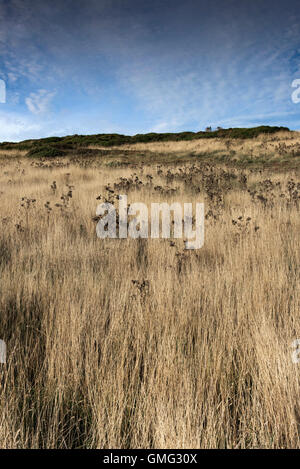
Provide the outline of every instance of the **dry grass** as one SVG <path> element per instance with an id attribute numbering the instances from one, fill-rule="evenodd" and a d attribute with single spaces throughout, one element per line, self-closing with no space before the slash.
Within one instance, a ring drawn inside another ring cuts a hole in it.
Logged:
<path id="1" fill-rule="evenodd" d="M 277 162 L 283 162 L 285 159 L 300 162 L 300 132 L 277 132 L 279 133 L 269 135 L 264 133 L 254 139 L 224 139 L 218 138 L 193 140 L 189 141 L 141 143 L 110 147 L 115 150 L 119 148 L 124 151 L 146 152 L 155 155 L 170 155 L 175 154 L 179 157 L 189 156 L 212 156 L 214 160 L 218 157 L 220 159 L 224 159 L 228 162 L 242 162 L 246 159 L 248 163 L 252 161 L 254 162 L 269 162 L 271 165 Z M 91 146 L 90 149 L 108 149 L 108 147 L 101 147 Z"/>
<path id="2" fill-rule="evenodd" d="M 0 150 L 0 160 L 2 160 L 18 158 L 25 156 L 27 152 L 25 151 L 17 150 L 17 149 L 12 151 L 8 150 Z"/>
<path id="3" fill-rule="evenodd" d="M 230 169 L 198 163 L 181 166 L 110 169 L 101 164 L 91 167 L 66 161 L 32 162 L 21 158 L 1 161 L 0 304 L 0 337 L 8 343 L 8 363 L 0 367 L 0 448 L 300 448 L 299 368 L 291 362 L 291 341 L 300 336 L 299 281 L 299 171 L 273 174 L 271 170 L 261 171 Z M 173 248 L 168 240 L 101 240 L 96 237 L 94 217 L 99 195 L 106 196 L 107 183 L 119 194 L 128 193 L 130 201 L 176 200 L 205 202 L 206 222 L 205 246 L 199 251 L 184 251 L 182 240 L 177 240 Z M 197 141 L 186 145 L 197 150 Z M 171 143 L 179 151 L 183 145 Z M 151 152 L 158 148 L 152 144 Z"/>

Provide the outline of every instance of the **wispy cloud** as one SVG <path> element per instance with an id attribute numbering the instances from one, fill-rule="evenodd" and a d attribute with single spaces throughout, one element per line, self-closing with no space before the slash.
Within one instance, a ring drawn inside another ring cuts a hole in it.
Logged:
<path id="1" fill-rule="evenodd" d="M 41 129 L 41 125 L 21 116 L 12 114 L 12 115 L 0 113 L 0 141 L 16 141 L 22 139 L 31 138 L 31 135 L 38 133 Z"/>
<path id="2" fill-rule="evenodd" d="M 35 93 L 31 93 L 25 100 L 27 106 L 30 112 L 34 114 L 40 114 L 45 113 L 49 110 L 49 106 L 52 100 L 56 93 L 57 92 L 50 92 L 46 90 L 42 89 L 40 90 L 39 90 Z"/>
<path id="3" fill-rule="evenodd" d="M 150 130 L 161 131 L 199 130 L 207 125 L 246 126 L 264 120 L 266 124 L 279 121 L 283 125 L 299 121 L 300 109 L 291 102 L 291 82 L 300 76 L 300 42 L 299 35 L 300 15 L 297 0 L 253 0 L 247 3 L 236 0 L 187 1 L 135 0 L 91 0 L 87 3 L 82 0 L 46 0 L 37 3 L 32 0 L 0 0 L 0 77 L 6 80 L 8 93 L 6 109 L 38 119 L 41 124 L 41 132 L 57 128 L 74 133 L 111 131 L 116 128 L 123 133 L 136 133 Z M 49 109 L 55 113 L 57 127 L 49 124 Z"/>
<path id="4" fill-rule="evenodd" d="M 127 56 L 128 63 L 122 63 L 120 70 L 120 78 L 125 89 L 138 99 L 139 110 L 145 109 L 156 123 L 151 128 L 170 130 L 187 128 L 191 130 L 202 128 L 209 124 L 221 124 L 225 122 L 232 126 L 239 120 L 238 115 L 246 116 L 242 120 L 245 126 L 264 116 L 267 122 L 276 115 L 284 122 L 286 116 L 291 116 L 299 112 L 291 103 L 291 85 L 293 78 L 292 56 L 299 47 L 299 37 L 295 28 L 291 28 L 291 19 L 277 2 L 273 9 L 262 8 L 258 2 L 254 2 L 249 8 L 239 6 L 238 21 L 233 22 L 231 6 L 237 6 L 237 2 L 231 1 L 227 8 L 218 10 L 208 6 L 208 14 L 204 10 L 200 19 L 188 8 L 184 9 L 180 7 L 172 9 L 168 25 L 169 30 L 178 31 L 182 22 L 186 21 L 190 27 L 186 29 L 187 41 L 176 41 L 175 33 L 169 32 L 174 42 L 160 44 L 159 54 L 154 52 L 155 44 L 144 46 L 144 53 L 140 53 L 142 45 L 138 44 Z M 293 18 L 292 24 L 300 20 L 299 15 Z M 197 30 L 193 16 L 198 18 Z M 189 50 L 186 43 L 189 38 Z"/>

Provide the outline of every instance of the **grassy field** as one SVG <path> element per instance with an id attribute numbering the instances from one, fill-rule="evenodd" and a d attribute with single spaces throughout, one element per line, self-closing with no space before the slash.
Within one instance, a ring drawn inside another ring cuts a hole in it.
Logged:
<path id="1" fill-rule="evenodd" d="M 0 152 L 0 312 L 0 336 L 7 344 L 7 363 L 0 366 L 0 448 L 300 448 L 300 405 L 299 400 L 300 368 L 291 361 L 291 342 L 300 336 L 299 242 L 300 162 L 300 134 L 292 132 L 282 132 L 250 139 L 205 139 L 182 142 L 137 143 L 111 147 L 91 144 L 60 157 L 28 156 L 26 149 L 2 148 Z M 183 240 L 97 239 L 95 216 L 100 197 L 117 203 L 117 194 L 128 194 L 129 202 L 205 202 L 205 243 L 201 250 L 185 251 Z"/>

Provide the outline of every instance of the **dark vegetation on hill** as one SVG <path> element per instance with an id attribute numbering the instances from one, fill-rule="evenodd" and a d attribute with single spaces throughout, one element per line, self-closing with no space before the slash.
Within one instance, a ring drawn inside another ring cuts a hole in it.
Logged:
<path id="1" fill-rule="evenodd" d="M 224 129 L 208 132 L 204 131 L 196 132 L 164 133 L 157 133 L 139 134 L 132 136 L 113 134 L 81 135 L 75 135 L 63 137 L 52 137 L 35 140 L 28 140 L 17 143 L 4 142 L 0 144 L 0 149 L 5 150 L 16 150 L 28 151 L 28 156 L 37 157 L 55 157 L 62 156 L 73 150 L 79 150 L 87 147 L 93 145 L 108 147 L 126 144 L 171 141 L 187 141 L 204 138 L 237 139 L 243 139 L 254 138 L 261 134 L 271 134 L 280 131 L 290 131 L 285 127 L 279 127 L 262 126 L 253 128 L 234 128 Z"/>

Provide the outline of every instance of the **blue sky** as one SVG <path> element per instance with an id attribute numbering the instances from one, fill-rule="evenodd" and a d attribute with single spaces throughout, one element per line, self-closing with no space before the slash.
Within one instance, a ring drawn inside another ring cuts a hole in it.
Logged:
<path id="1" fill-rule="evenodd" d="M 260 125 L 286 125 L 293 129 L 300 129 L 300 104 L 293 104 L 291 97 L 293 80 L 300 79 L 300 8 L 295 0 L 184 0 L 63 0 L 0 0 L 0 78 L 6 82 L 7 102 L 0 104 L 0 141 L 15 141 L 54 135 L 104 133 L 134 134 L 153 131 L 160 132 L 191 130 L 198 131 L 208 126 L 245 127 Z"/>

